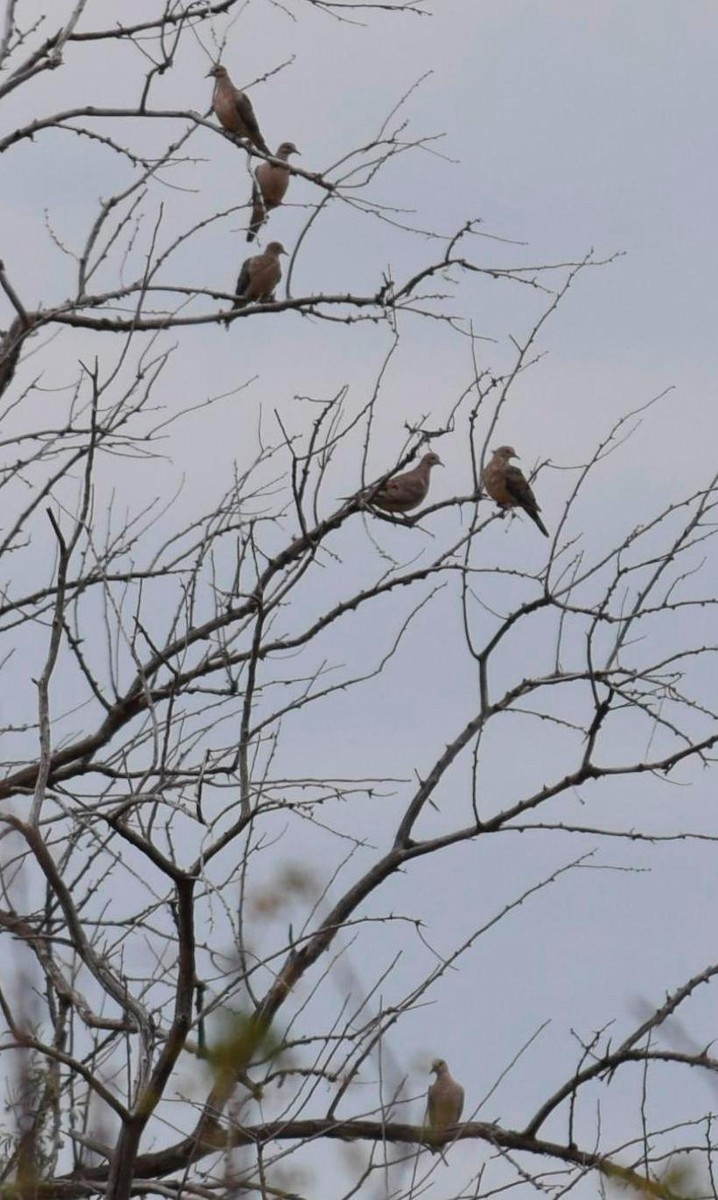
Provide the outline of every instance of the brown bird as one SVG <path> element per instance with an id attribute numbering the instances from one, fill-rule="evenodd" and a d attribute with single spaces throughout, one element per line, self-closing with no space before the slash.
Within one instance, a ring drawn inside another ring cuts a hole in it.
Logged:
<path id="1" fill-rule="evenodd" d="M 252 192 L 252 214 L 247 233 L 247 242 L 252 241 L 267 218 L 269 212 L 281 204 L 287 191 L 290 180 L 290 173 L 287 168 L 270 162 L 262 162 L 256 169 Z M 290 155 L 300 153 L 293 142 L 282 142 L 273 157 L 286 162 Z"/>
<path id="2" fill-rule="evenodd" d="M 240 308 L 251 302 L 267 302 L 274 299 L 274 291 L 281 279 L 281 271 L 280 256 L 287 253 L 281 242 L 270 242 L 263 253 L 247 258 L 242 265 L 237 281 L 234 308 Z"/>
<path id="3" fill-rule="evenodd" d="M 262 136 L 251 102 L 246 94 L 234 86 L 225 67 L 215 64 L 206 75 L 215 79 L 212 101 L 213 110 L 223 128 L 229 132 L 247 139 L 258 149 L 266 154 L 270 153 L 267 145 Z"/>
<path id="4" fill-rule="evenodd" d="M 431 1071 L 437 1075 L 436 1081 L 430 1085 L 427 1095 L 427 1117 L 429 1129 L 432 1134 L 441 1134 L 451 1126 L 459 1122 L 464 1105 L 464 1088 L 451 1076 L 447 1063 L 442 1059 L 437 1059 L 432 1062 Z"/>
<path id="5" fill-rule="evenodd" d="M 439 457 L 435 452 L 429 452 L 424 455 L 416 468 L 394 476 L 372 493 L 367 494 L 366 498 L 369 503 L 390 512 L 407 512 L 419 506 L 425 498 L 429 490 L 431 469 L 437 465 L 443 466 Z"/>
<path id="6" fill-rule="evenodd" d="M 493 451 L 493 456 L 482 472 L 482 480 L 488 494 L 504 510 L 516 507 L 523 509 L 546 537 L 550 536 L 539 515 L 540 509 L 530 485 L 520 469 L 510 463 L 510 459 L 519 457 L 513 447 L 504 445 Z"/>

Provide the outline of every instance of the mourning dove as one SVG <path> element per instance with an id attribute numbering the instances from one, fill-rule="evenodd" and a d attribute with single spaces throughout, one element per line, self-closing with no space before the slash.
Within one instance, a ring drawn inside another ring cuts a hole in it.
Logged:
<path id="1" fill-rule="evenodd" d="M 268 162 L 263 162 L 256 168 L 252 194 L 252 214 L 247 233 L 247 242 L 252 241 L 267 218 L 268 212 L 282 204 L 290 179 L 290 173 L 287 168 Z M 300 153 L 293 142 L 282 142 L 273 157 L 286 162 L 290 155 Z"/>
<path id="2" fill-rule="evenodd" d="M 213 110 L 223 128 L 227 131 L 247 139 L 258 149 L 266 154 L 270 153 L 268 147 L 263 138 L 250 100 L 247 95 L 233 84 L 225 67 L 215 64 L 207 74 L 215 78 L 215 83 L 212 100 Z"/>
<path id="3" fill-rule="evenodd" d="M 513 447 L 504 445 L 493 451 L 493 456 L 482 472 L 482 480 L 488 494 L 503 509 L 518 507 L 524 510 L 546 537 L 550 536 L 539 515 L 540 510 L 531 487 L 520 469 L 510 463 L 510 459 L 518 456 Z"/>
<path id="4" fill-rule="evenodd" d="M 274 299 L 274 291 L 281 279 L 280 255 L 288 253 L 280 242 L 271 242 L 263 253 L 247 258 L 242 265 L 237 281 L 234 308 L 240 308 L 251 302 L 266 302 Z"/>
<path id="5" fill-rule="evenodd" d="M 424 455 L 416 468 L 394 476 L 372 493 L 368 494 L 366 498 L 371 504 L 390 512 L 407 512 L 419 506 L 425 498 L 429 489 L 431 469 L 437 465 L 443 466 L 439 457 L 435 452 L 429 452 Z"/>
<path id="6" fill-rule="evenodd" d="M 449 1127 L 459 1122 L 464 1105 L 464 1088 L 451 1076 L 447 1063 L 442 1059 L 437 1059 L 432 1062 L 431 1071 L 437 1075 L 436 1081 L 430 1085 L 427 1095 L 427 1118 L 429 1129 L 432 1134 L 443 1134 Z"/>

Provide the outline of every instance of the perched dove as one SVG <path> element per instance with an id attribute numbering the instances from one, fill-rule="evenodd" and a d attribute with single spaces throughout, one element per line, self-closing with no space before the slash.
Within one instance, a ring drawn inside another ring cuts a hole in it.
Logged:
<path id="1" fill-rule="evenodd" d="M 243 262 L 237 282 L 234 308 L 240 308 L 251 302 L 266 302 L 274 299 L 274 291 L 281 279 L 280 255 L 288 253 L 280 242 L 271 242 L 263 253 L 250 257 Z"/>
<path id="2" fill-rule="evenodd" d="M 437 1075 L 436 1081 L 430 1085 L 427 1095 L 427 1117 L 429 1129 L 432 1134 L 440 1134 L 445 1132 L 447 1128 L 459 1122 L 464 1105 L 464 1088 L 451 1076 L 447 1063 L 442 1059 L 435 1059 L 431 1066 L 431 1071 Z"/>
<path id="3" fill-rule="evenodd" d="M 540 510 L 531 487 L 520 469 L 510 463 L 510 459 L 518 456 L 512 446 L 501 446 L 493 452 L 493 456 L 482 472 L 482 480 L 488 494 L 503 509 L 518 507 L 524 510 L 546 537 L 550 536 L 539 515 Z"/>
<path id="4" fill-rule="evenodd" d="M 291 175 L 287 168 L 270 162 L 262 162 L 256 169 L 252 192 L 252 214 L 247 233 L 247 242 L 252 241 L 267 218 L 269 212 L 281 204 L 287 191 Z M 273 157 L 286 163 L 290 155 L 300 153 L 293 142 L 282 142 Z"/>
<path id="5" fill-rule="evenodd" d="M 213 109 L 220 123 L 225 130 L 248 140 L 258 149 L 266 154 L 270 153 L 267 145 L 262 136 L 251 102 L 246 94 L 234 86 L 225 67 L 215 64 L 208 73 L 208 77 L 213 76 L 215 80 L 212 102 Z"/>
<path id="6" fill-rule="evenodd" d="M 437 465 L 443 465 L 438 455 L 434 452 L 429 452 L 424 455 L 416 468 L 394 476 L 388 480 L 375 491 L 366 496 L 369 503 L 390 512 L 407 512 L 419 506 L 425 498 L 429 489 L 431 469 Z"/>

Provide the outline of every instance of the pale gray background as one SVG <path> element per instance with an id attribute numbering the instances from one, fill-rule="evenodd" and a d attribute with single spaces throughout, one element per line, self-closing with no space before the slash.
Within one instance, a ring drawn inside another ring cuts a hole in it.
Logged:
<path id="1" fill-rule="evenodd" d="M 253 0 L 233 28 L 224 59 L 237 83 L 247 83 L 294 54 L 293 65 L 251 93 L 269 144 L 291 137 L 303 151 L 301 166 L 319 170 L 372 137 L 391 106 L 426 71 L 433 72 L 406 104 L 413 135 L 441 133 L 440 158 L 423 152 L 391 166 L 370 193 L 381 202 L 414 209 L 418 227 L 448 234 L 468 217 L 482 217 L 485 232 L 527 245 L 486 248 L 487 261 L 544 263 L 626 251 L 614 265 L 583 273 L 538 344 L 548 356 L 520 382 L 499 431 L 528 461 L 574 464 L 587 456 L 616 417 L 672 386 L 630 445 L 607 462 L 571 526 L 594 548 L 708 479 L 715 469 L 718 7 L 699 0 L 543 0 L 437 0 L 426 17 L 366 13 L 358 25 L 342 24 L 300 2 L 283 9 Z M 577 1056 L 571 1029 L 585 1037 L 615 1017 L 617 1042 L 643 1010 L 715 958 L 715 846 L 683 841 L 656 848 L 602 843 L 589 866 L 644 867 L 651 873 L 588 870 L 565 876 L 481 941 L 424 1007 L 393 1030 L 389 1046 L 414 1095 L 425 1090 L 429 1059 L 443 1054 L 466 1085 L 468 1116 L 522 1043 L 547 1019 L 551 1024 L 479 1115 L 519 1127 L 571 1071 Z M 248 390 L 170 432 L 166 461 L 149 466 L 115 463 L 109 482 L 132 488 L 126 502 L 170 492 L 187 473 L 177 511 L 188 514 L 222 491 L 234 462 L 251 462 L 260 412 L 272 440 L 274 407 L 298 430 L 307 418 L 295 394 L 327 397 L 348 383 L 351 405 L 365 401 L 389 342 L 382 329 L 329 326 L 288 314 L 183 333 L 158 393 L 167 409 L 226 392 L 256 377 Z M 473 666 L 461 662 L 457 604 L 444 600 L 424 611 L 384 682 L 314 711 L 317 741 L 286 741 L 293 770 L 351 772 L 405 778 L 424 771 L 473 710 Z M 26 306 L 58 302 L 67 293 L 69 264 L 42 228 L 45 209 L 58 236 L 77 245 L 98 199 L 132 178 L 123 163 L 52 131 L 1 160 L 2 259 Z M 548 833 L 471 844 L 417 863 L 365 912 L 404 911 L 423 916 L 428 941 L 444 952 L 528 886 L 599 842 Z M 408 317 L 383 392 L 369 469 L 378 473 L 398 455 L 405 422 L 426 412 L 438 425 L 472 375 L 468 344 L 430 323 Z M 296 262 L 293 291 L 375 291 L 386 267 L 403 279 L 431 252 L 426 243 L 337 205 L 315 226 Z M 598 795 L 586 787 L 572 819 L 668 832 L 717 831 L 712 776 L 694 766 L 679 773 L 684 789 L 643 779 Z M 70 47 L 64 67 L 5 100 L 3 131 L 48 111 L 85 103 L 125 105 L 138 96 L 144 64 L 107 48 Z M 244 201 L 249 189 L 243 156 L 218 137 L 199 129 L 188 145 L 198 161 L 168 177 L 187 191 L 153 191 L 149 211 L 165 199 L 164 237 L 204 213 Z M 534 298 L 515 287 L 461 280 L 453 305 L 485 336 L 482 365 L 497 368 L 508 361 L 508 334 L 524 334 L 538 310 Z M 561 745 L 529 723 L 487 747 L 486 787 L 517 796 L 523 784 L 559 773 Z M 229 288 L 245 252 L 242 213 L 196 240 L 167 275 L 176 281 Z M 188 37 L 183 52 L 152 95 L 154 106 L 207 109 L 210 93 L 203 50 Z M 350 640 L 336 629 L 326 644 L 347 664 L 389 644 L 405 610 L 387 602 Z M 715 1105 L 715 1087 L 696 1076 L 679 1088 L 653 1088 L 651 1117 L 663 1125 Z M 493 557 L 539 567 L 547 547 L 528 520 L 488 531 Z M 385 990 L 388 1003 L 419 977 L 429 959 L 401 927 L 385 934 L 376 968 L 404 947 L 402 966 Z M 74 377 L 78 357 L 97 353 L 96 338 L 65 334 L 47 352 L 44 386 L 58 388 Z M 602 1116 L 607 1146 L 635 1133 L 641 1082 L 636 1070 L 634 1091 L 615 1088 Z M 293 246 L 317 190 L 295 179 L 287 208 L 271 217 L 270 234 Z M 438 446 L 448 468 L 433 481 L 437 499 L 470 487 L 466 446 L 448 437 Z M 397 808 L 409 790 L 398 784 L 395 799 L 371 803 L 341 819 L 383 847 L 382 805 Z M 710 992 L 704 988 L 684 1015 L 691 1036 L 701 1045 L 717 1032 Z M 373 551 L 354 526 L 338 542 L 350 579 L 360 582 Z M 550 529 L 559 517 L 569 477 L 558 471 L 542 474 L 541 503 Z M 328 495 L 352 491 L 361 468 L 346 459 L 336 463 Z M 96 1 L 79 28 L 112 23 L 116 5 Z M 136 122 L 126 135 L 133 145 L 159 146 L 160 132 Z M 476 1145 L 451 1151 L 462 1171 L 477 1160 Z M 312 864 L 320 841 L 309 827 L 301 854 Z M 377 1103 L 376 1075 L 366 1068 L 367 1111 Z M 123 18 L 145 17 L 147 5 L 127 0 Z M 382 530 L 379 538 L 396 550 L 403 532 Z M 700 590 L 715 594 L 715 559 Z M 715 642 L 713 617 L 706 613 L 705 642 Z M 524 674 L 521 661 L 509 661 L 507 678 Z M 22 366 L 25 383 L 37 370 L 37 360 Z M 536 652 L 519 639 L 515 655 Z M 565 1124 L 544 1130 L 564 1137 Z M 301 849 L 294 837 L 286 861 Z M 440 803 L 454 802 L 445 784 Z"/>

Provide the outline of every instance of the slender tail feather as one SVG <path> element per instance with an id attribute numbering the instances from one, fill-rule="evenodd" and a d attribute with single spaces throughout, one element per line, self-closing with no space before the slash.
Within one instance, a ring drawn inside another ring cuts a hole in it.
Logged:
<path id="1" fill-rule="evenodd" d="M 261 191 L 255 182 L 252 192 L 252 213 L 246 236 L 247 242 L 252 242 L 258 233 L 266 219 L 266 211 Z"/>
<path id="2" fill-rule="evenodd" d="M 551 536 L 537 512 L 527 510 L 528 514 L 540 530 L 544 536 L 549 537 Z"/>

